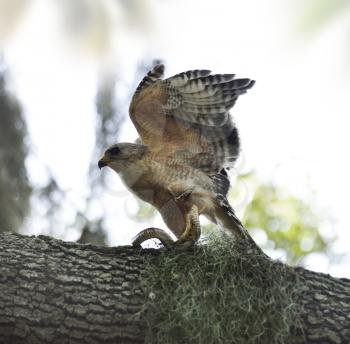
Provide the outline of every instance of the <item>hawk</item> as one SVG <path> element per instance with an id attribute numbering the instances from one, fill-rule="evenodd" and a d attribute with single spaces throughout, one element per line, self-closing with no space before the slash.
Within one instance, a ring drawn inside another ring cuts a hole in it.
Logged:
<path id="1" fill-rule="evenodd" d="M 177 243 L 196 242 L 200 234 L 199 215 L 204 215 L 213 222 L 220 224 L 239 239 L 248 235 L 226 199 L 230 184 L 226 170 L 234 165 L 240 150 L 240 142 L 237 129 L 229 112 L 238 98 L 254 85 L 255 81 L 245 78 L 235 78 L 235 74 L 213 74 L 208 70 L 190 70 L 163 80 L 165 66 L 159 63 L 141 81 L 132 98 L 129 111 L 130 117 L 140 136 L 136 143 L 118 143 L 107 149 L 98 163 L 99 168 L 107 166 L 117 172 L 129 190 L 141 199 L 157 208 L 166 224 L 178 239 Z M 142 231 L 135 241 L 139 243 L 150 237 L 159 237 L 164 242 L 167 235 L 156 229 Z"/>

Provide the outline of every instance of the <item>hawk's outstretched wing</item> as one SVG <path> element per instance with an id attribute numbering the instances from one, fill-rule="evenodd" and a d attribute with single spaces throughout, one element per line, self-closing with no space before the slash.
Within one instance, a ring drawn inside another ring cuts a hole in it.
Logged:
<path id="1" fill-rule="evenodd" d="M 208 173 L 217 173 L 223 168 L 232 166 L 238 155 L 239 149 L 239 142 L 238 133 L 231 119 L 229 111 L 236 101 L 238 97 L 254 85 L 254 81 L 247 79 L 235 79 L 233 74 L 225 74 L 211 75 L 209 70 L 193 70 L 178 74 L 163 81 L 164 65 L 157 65 L 143 79 L 136 90 L 130 106 L 130 116 L 138 132 L 143 143 L 153 152 L 162 157 L 166 157 L 169 164 L 184 163 L 203 170 Z"/>

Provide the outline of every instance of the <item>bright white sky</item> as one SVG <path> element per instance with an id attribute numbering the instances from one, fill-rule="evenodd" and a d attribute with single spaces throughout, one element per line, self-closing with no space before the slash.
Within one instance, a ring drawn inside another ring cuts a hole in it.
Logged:
<path id="1" fill-rule="evenodd" d="M 76 0 L 75 4 L 85 4 L 85 10 L 92 12 L 91 27 L 79 22 L 80 13 L 69 12 L 73 4 L 65 0 L 60 7 L 56 1 L 33 0 L 15 34 L 5 42 L 5 58 L 10 67 L 17 95 L 24 104 L 35 155 L 28 163 L 33 181 L 41 183 L 46 176 L 40 161 L 45 161 L 67 194 L 73 207 L 84 209 L 84 197 L 88 190 L 87 173 L 94 143 L 95 96 L 98 72 L 107 65 L 113 68 L 124 82 L 123 86 L 127 91 L 133 81 L 136 64 L 143 56 L 165 59 L 168 76 L 189 69 L 205 68 L 220 73 L 232 73 L 257 80 L 256 86 L 236 104 L 233 114 L 240 131 L 243 145 L 243 157 L 238 173 L 254 169 L 261 178 L 285 187 L 297 196 L 312 202 L 319 211 L 330 215 L 334 223 L 323 229 L 325 233 L 335 232 L 339 239 L 334 246 L 338 253 L 349 253 L 350 227 L 348 196 L 350 192 L 350 162 L 348 150 L 350 146 L 349 119 L 350 73 L 348 44 L 350 11 L 340 14 L 319 32 L 309 35 L 301 33 L 302 2 L 289 0 L 203 1 L 187 1 L 130 0 L 129 5 L 113 7 L 110 0 L 101 0 L 98 5 L 92 0 Z M 133 199 L 120 183 L 116 175 L 111 177 L 116 183 L 107 190 L 103 203 L 93 205 L 90 217 L 94 217 L 105 207 L 111 216 L 107 218 L 111 243 L 127 244 L 144 225 L 136 222 L 126 215 L 134 209 Z M 331 273 L 335 275 L 350 276 L 350 259 L 346 259 L 340 264 L 332 264 L 318 255 L 314 255 L 305 263 L 312 269 Z M 137 136 L 130 122 L 126 121 L 121 131 L 121 141 L 133 141 Z M 65 215 L 70 221 L 73 214 L 67 208 Z M 74 35 L 69 29 L 71 23 L 76 24 Z M 77 234 L 73 231 L 69 239 L 75 239 Z M 157 217 L 153 225 L 160 224 Z"/>

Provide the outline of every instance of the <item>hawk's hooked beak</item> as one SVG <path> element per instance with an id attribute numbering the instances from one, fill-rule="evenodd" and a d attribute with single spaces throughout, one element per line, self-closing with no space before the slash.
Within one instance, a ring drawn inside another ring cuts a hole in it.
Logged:
<path id="1" fill-rule="evenodd" d="M 98 165 L 99 169 L 101 169 L 109 164 L 107 162 L 104 158 L 102 158 L 98 161 Z"/>

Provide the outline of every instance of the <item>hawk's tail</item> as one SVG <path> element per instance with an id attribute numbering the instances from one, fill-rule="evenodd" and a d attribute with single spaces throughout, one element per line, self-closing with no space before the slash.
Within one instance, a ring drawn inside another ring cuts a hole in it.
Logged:
<path id="1" fill-rule="evenodd" d="M 225 196 L 221 195 L 217 195 L 217 206 L 215 212 L 215 216 L 218 221 L 225 229 L 229 230 L 234 237 L 239 240 L 242 239 L 247 239 L 252 240 L 249 234 L 241 222 L 236 215 Z"/>
<path id="2" fill-rule="evenodd" d="M 215 211 L 215 215 L 217 220 L 225 229 L 229 230 L 232 235 L 238 240 L 243 241 L 247 244 L 249 248 L 254 250 L 255 252 L 268 258 L 268 257 L 263 251 L 255 242 L 236 215 L 235 215 L 234 211 L 228 202 L 225 196 L 218 194 L 217 197 L 217 206 Z"/>

